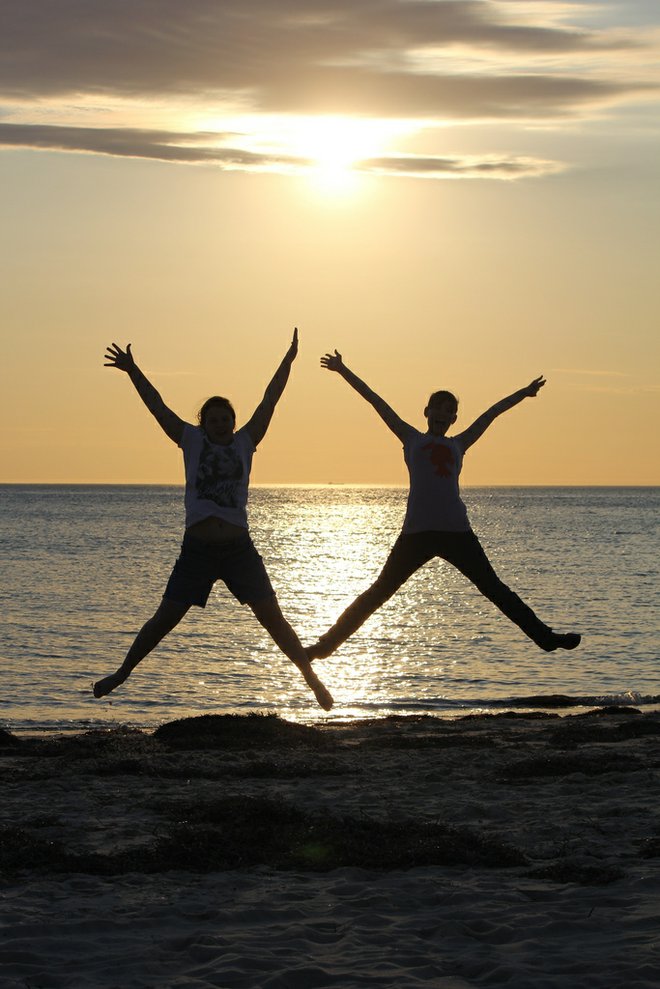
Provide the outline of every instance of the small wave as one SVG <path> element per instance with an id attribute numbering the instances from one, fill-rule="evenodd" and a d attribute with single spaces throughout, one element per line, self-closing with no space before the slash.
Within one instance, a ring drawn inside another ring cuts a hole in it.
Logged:
<path id="1" fill-rule="evenodd" d="M 394 698 L 390 700 L 353 702 L 347 704 L 345 708 L 339 705 L 332 711 L 332 717 L 341 720 L 352 720 L 356 718 L 416 715 L 428 715 L 451 718 L 472 714 L 485 714 L 510 711 L 532 712 L 543 711 L 560 711 L 566 714 L 587 709 L 617 707 L 651 708 L 660 706 L 660 695 L 646 695 L 632 691 L 611 694 L 576 695 L 560 694 L 536 694 L 500 698 L 471 696 L 456 698 L 439 697 L 434 699 L 410 697 Z M 171 709 L 155 717 L 157 705 L 144 704 L 141 710 L 128 717 L 113 718 L 109 721 L 95 718 L 5 718 L 0 721 L 0 728 L 13 732 L 45 734 L 79 732 L 121 726 L 149 731 L 176 717 L 178 713 Z M 263 705 L 244 704 L 227 708 L 216 713 L 248 713 L 252 710 L 264 710 Z M 294 709 L 282 709 L 278 712 L 282 718 L 305 719 L 307 715 Z"/>
<path id="2" fill-rule="evenodd" d="M 519 707 L 535 707 L 550 709 L 555 708 L 578 707 L 629 706 L 642 706 L 660 703 L 660 695 L 645 695 L 632 691 L 622 693 L 599 695 L 579 695 L 575 696 L 560 694 L 542 694 L 517 697 L 491 702 L 492 706 L 500 707 L 504 706 Z"/>
<path id="3" fill-rule="evenodd" d="M 510 709 L 551 710 L 625 706 L 634 707 L 642 707 L 660 704 L 660 695 L 645 695 L 632 691 L 613 694 L 587 695 L 543 694 L 516 696 L 501 698 L 484 697 L 438 698 L 397 698 L 390 701 L 352 703 L 350 707 L 354 710 L 385 713 L 396 710 L 404 712 L 453 713 L 469 710 L 489 711 Z"/>

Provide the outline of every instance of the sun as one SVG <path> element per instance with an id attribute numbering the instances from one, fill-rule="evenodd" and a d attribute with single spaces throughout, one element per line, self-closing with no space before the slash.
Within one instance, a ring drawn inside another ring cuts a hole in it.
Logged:
<path id="1" fill-rule="evenodd" d="M 367 181 L 367 176 L 376 172 L 378 159 L 393 152 L 393 146 L 419 132 L 419 122 L 406 120 L 366 118 L 340 115 L 316 115 L 249 114 L 241 116 L 222 118 L 203 118 L 195 123 L 199 132 L 222 133 L 222 143 L 245 150 L 255 159 L 243 167 L 248 171 L 277 173 L 306 179 L 319 192 L 326 195 L 343 195 L 353 192 Z"/>
<path id="2" fill-rule="evenodd" d="M 337 117 L 315 117 L 302 122 L 299 134 L 295 142 L 297 153 L 309 161 L 309 177 L 313 184 L 328 192 L 343 192 L 355 186 L 358 181 L 356 166 L 360 161 L 373 156 L 379 149 L 379 144 L 374 135 L 365 131 L 364 124 L 357 119 Z"/>
<path id="3" fill-rule="evenodd" d="M 321 115 L 310 117 L 294 118 L 289 121 L 283 141 L 289 153 L 299 157 L 304 164 L 303 170 L 312 184 L 325 194 L 344 194 L 355 190 L 365 174 L 360 168 L 360 163 L 383 154 L 387 145 L 399 129 L 391 121 L 373 120 L 344 116 Z"/>

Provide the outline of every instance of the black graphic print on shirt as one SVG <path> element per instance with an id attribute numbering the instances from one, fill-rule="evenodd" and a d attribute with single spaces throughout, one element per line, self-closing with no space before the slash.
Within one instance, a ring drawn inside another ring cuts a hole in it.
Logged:
<path id="1" fill-rule="evenodd" d="M 210 500 L 222 507 L 236 508 L 240 506 L 240 501 L 237 495 L 237 487 L 243 476 L 243 465 L 237 453 L 232 447 L 212 446 L 204 436 L 200 454 L 196 480 L 196 489 L 199 498 Z"/>
<path id="2" fill-rule="evenodd" d="M 451 449 L 443 444 L 438 444 L 430 442 L 421 448 L 424 452 L 430 451 L 428 455 L 431 462 L 435 469 L 435 473 L 443 477 L 451 477 L 451 468 L 454 464 L 454 457 Z"/>

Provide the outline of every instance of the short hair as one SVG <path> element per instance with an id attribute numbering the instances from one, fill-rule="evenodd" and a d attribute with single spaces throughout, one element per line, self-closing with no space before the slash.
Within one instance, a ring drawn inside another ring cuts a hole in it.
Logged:
<path id="1" fill-rule="evenodd" d="M 219 396 L 212 396 L 205 401 L 199 411 L 197 417 L 199 425 L 204 429 L 206 415 L 211 408 L 216 406 L 224 408 L 228 410 L 232 416 L 234 425 L 236 422 L 236 413 L 230 401 L 226 398 Z"/>
<path id="2" fill-rule="evenodd" d="M 456 410 L 458 410 L 459 400 L 454 394 L 446 390 L 440 390 L 431 394 L 427 404 L 427 407 L 438 404 L 445 401 L 450 401 L 454 406 Z"/>

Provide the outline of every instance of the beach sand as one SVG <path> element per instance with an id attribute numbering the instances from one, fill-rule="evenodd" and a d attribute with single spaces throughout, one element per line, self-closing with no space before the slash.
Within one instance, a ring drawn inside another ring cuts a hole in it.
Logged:
<path id="1" fill-rule="evenodd" d="M 154 733 L 117 729 L 51 737 L 23 737 L 0 732 L 2 780 L 0 873 L 2 877 L 0 985 L 3 989 L 184 987 L 188 989 L 300 989 L 369 987 L 463 989 L 467 987 L 655 989 L 660 981 L 660 713 L 608 708 L 574 716 L 508 714 L 448 720 L 428 717 L 387 718 L 343 724 L 329 720 L 313 728 L 266 715 L 202 717 L 165 725 Z"/>

